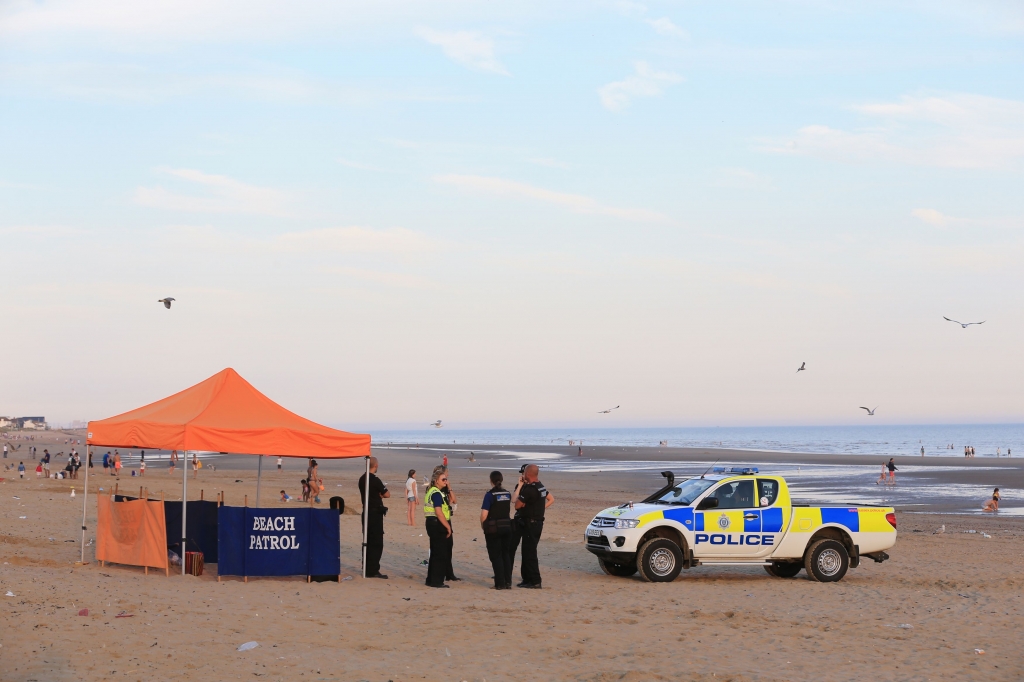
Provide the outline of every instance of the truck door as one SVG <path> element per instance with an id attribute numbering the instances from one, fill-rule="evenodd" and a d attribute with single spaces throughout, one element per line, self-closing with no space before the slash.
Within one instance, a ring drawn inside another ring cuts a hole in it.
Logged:
<path id="1" fill-rule="evenodd" d="M 763 535 L 762 510 L 759 506 L 759 499 L 755 495 L 755 478 L 745 478 L 728 481 L 711 491 L 709 495 L 718 499 L 718 507 L 703 511 L 703 533 L 695 535 L 695 555 L 699 557 L 756 558 L 771 553 L 774 543 L 762 545 Z"/>

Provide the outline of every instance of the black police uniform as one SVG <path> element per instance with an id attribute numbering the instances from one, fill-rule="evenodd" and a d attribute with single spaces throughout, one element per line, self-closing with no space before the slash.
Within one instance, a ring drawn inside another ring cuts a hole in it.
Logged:
<path id="1" fill-rule="evenodd" d="M 522 545 L 522 563 L 521 570 L 522 582 L 519 586 L 540 586 L 541 582 L 537 551 L 543 528 L 545 509 L 548 492 L 540 481 L 525 484 L 521 487 L 519 498 L 525 505 L 518 514 L 520 520 L 519 529 Z"/>
<path id="2" fill-rule="evenodd" d="M 381 495 L 387 492 L 386 486 L 375 474 L 370 473 L 369 503 L 366 502 L 365 496 L 366 474 L 360 476 L 358 484 L 361 500 L 364 506 L 364 514 L 370 512 L 367 524 L 366 553 L 366 576 L 371 577 L 380 574 L 380 560 L 383 552 L 384 538 L 384 516 L 386 512 Z"/>
<path id="3" fill-rule="evenodd" d="M 495 589 L 506 589 L 511 588 L 512 554 L 511 544 L 512 524 L 510 517 L 512 502 L 511 492 L 504 489 L 500 485 L 491 489 L 485 496 L 483 508 L 488 510 L 488 515 L 483 525 L 487 550 L 494 574 Z"/>

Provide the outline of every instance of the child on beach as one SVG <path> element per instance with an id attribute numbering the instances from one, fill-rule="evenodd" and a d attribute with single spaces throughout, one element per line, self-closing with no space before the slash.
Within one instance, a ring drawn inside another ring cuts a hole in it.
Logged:
<path id="1" fill-rule="evenodd" d="M 1000 498 L 999 488 L 997 486 L 992 494 L 992 498 L 984 503 L 982 511 L 985 512 L 994 512 L 998 511 Z"/>
<path id="2" fill-rule="evenodd" d="M 146 463 L 144 459 L 142 459 L 141 461 L 140 459 L 139 470 L 139 476 L 144 476 L 146 468 Z"/>
<path id="3" fill-rule="evenodd" d="M 294 499 L 286 493 L 285 490 L 281 490 L 280 493 L 281 497 L 279 501 L 284 502 L 292 501 Z"/>
<path id="4" fill-rule="evenodd" d="M 23 462 L 19 462 L 18 469 L 19 477 L 20 479 L 24 479 L 25 475 L 25 467 Z"/>
<path id="5" fill-rule="evenodd" d="M 881 467 L 881 472 L 879 477 L 876 481 L 876 485 L 886 482 L 885 481 L 887 473 L 887 468 L 884 461 Z"/>
<path id="6" fill-rule="evenodd" d="M 308 502 L 310 497 L 310 488 L 306 479 L 301 479 L 302 491 L 302 502 Z"/>

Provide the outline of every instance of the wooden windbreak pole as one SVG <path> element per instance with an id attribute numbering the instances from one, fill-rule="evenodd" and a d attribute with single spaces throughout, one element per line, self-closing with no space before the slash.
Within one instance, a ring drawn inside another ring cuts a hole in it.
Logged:
<path id="1" fill-rule="evenodd" d="M 204 500 L 204 491 L 205 490 L 201 489 L 200 499 L 201 501 Z"/>
<path id="2" fill-rule="evenodd" d="M 169 560 L 168 558 L 165 562 L 165 576 L 169 578 Z M 161 505 L 165 504 L 164 503 L 164 494 L 161 490 Z"/>

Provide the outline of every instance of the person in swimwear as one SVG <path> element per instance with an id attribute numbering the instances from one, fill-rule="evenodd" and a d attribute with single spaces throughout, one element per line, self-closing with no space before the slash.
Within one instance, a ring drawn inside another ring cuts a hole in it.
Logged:
<path id="1" fill-rule="evenodd" d="M 999 487 L 995 488 L 991 499 L 986 501 L 983 506 L 983 512 L 998 512 L 1000 497 Z"/>

